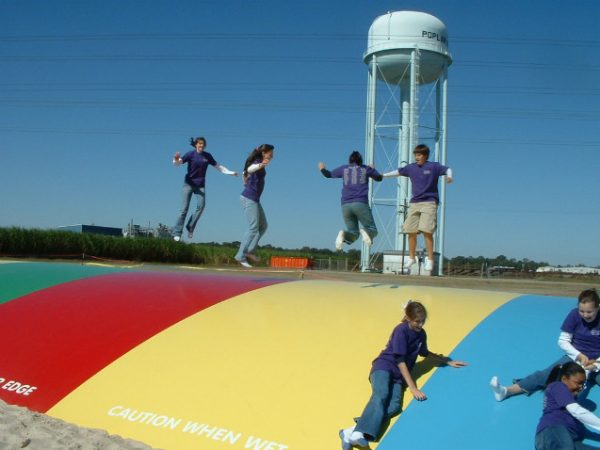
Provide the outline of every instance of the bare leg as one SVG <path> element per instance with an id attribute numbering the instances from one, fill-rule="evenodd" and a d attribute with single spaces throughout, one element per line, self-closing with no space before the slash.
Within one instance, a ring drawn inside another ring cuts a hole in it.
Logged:
<path id="1" fill-rule="evenodd" d="M 428 258 L 433 261 L 433 234 L 423 232 L 424 239 Z"/>
<path id="2" fill-rule="evenodd" d="M 417 233 L 411 233 L 408 235 L 409 247 L 409 257 L 413 259 L 415 259 L 416 252 L 417 238 Z"/>

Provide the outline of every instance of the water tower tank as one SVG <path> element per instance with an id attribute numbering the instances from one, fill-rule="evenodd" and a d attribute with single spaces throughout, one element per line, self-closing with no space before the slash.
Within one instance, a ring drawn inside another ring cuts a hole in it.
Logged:
<path id="1" fill-rule="evenodd" d="M 418 84 L 426 84 L 437 80 L 443 72 L 444 66 L 451 64 L 452 58 L 448 50 L 448 38 L 447 29 L 443 22 L 433 16 L 426 13 L 413 11 L 398 11 L 385 14 L 376 18 L 369 29 L 367 50 L 364 55 L 364 60 L 370 69 L 375 55 L 378 68 L 377 77 L 387 83 L 396 84 L 403 79 L 408 79 L 412 51 L 418 48 L 420 51 L 418 79 Z"/>

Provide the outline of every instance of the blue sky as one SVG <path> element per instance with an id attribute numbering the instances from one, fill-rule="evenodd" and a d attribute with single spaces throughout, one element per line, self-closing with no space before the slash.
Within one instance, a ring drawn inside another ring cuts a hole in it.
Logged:
<path id="1" fill-rule="evenodd" d="M 0 0 L 0 226 L 51 227 L 81 223 L 123 227 L 131 220 L 142 225 L 173 224 L 178 211 L 184 168 L 170 165 L 173 152 L 189 150 L 188 137 L 203 135 L 218 163 L 239 171 L 250 149 L 264 142 L 277 146 L 262 201 L 271 227 L 262 242 L 278 246 L 331 248 L 342 223 L 339 205 L 340 182 L 323 178 L 316 167 L 323 160 L 330 169 L 344 163 L 352 150 L 364 151 L 367 72 L 362 58 L 372 20 L 388 11 L 417 10 L 430 13 L 446 23 L 454 62 L 449 70 L 448 164 L 454 169 L 455 183 L 448 187 L 445 256 L 505 256 L 561 264 L 600 265 L 599 198 L 600 143 L 596 135 L 600 124 L 600 39 L 597 33 L 600 4 L 597 0 L 521 2 L 341 0 L 291 2 L 279 0 L 153 1 L 88 1 Z M 193 240 L 197 242 L 228 242 L 240 239 L 246 226 L 239 203 L 242 181 L 208 169 L 207 207 Z"/>

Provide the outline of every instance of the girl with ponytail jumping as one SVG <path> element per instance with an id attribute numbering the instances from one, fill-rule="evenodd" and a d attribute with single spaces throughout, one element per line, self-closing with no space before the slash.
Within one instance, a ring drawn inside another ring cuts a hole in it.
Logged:
<path id="1" fill-rule="evenodd" d="M 241 195 L 240 199 L 249 227 L 242 240 L 239 250 L 234 258 L 244 267 L 251 268 L 252 266 L 247 260 L 256 261 L 259 260 L 254 253 L 259 241 L 266 231 L 268 226 L 266 216 L 260 202 L 260 198 L 264 189 L 266 173 L 265 167 L 268 166 L 273 157 L 274 150 L 274 146 L 269 144 L 262 144 L 251 152 L 245 162 L 243 174 L 244 189 Z"/>

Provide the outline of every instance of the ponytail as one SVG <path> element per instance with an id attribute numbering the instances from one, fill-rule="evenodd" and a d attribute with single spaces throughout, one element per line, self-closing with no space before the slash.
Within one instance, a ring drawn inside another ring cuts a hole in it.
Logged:
<path id="1" fill-rule="evenodd" d="M 251 151 L 245 162 L 243 172 L 244 176 L 247 176 L 247 169 L 262 153 L 262 151 L 258 149 L 260 148 L 256 148 Z"/>
<path id="2" fill-rule="evenodd" d="M 565 376 L 570 377 L 576 374 L 585 374 L 585 370 L 576 362 L 571 361 L 561 365 L 557 365 L 553 367 L 546 381 L 545 386 L 546 387 L 553 382 L 559 381 Z"/>
<path id="3" fill-rule="evenodd" d="M 252 150 L 245 162 L 243 171 L 243 175 L 244 183 L 248 175 L 247 171 L 248 167 L 254 163 L 256 159 L 260 157 L 264 151 L 270 151 L 274 150 L 274 146 L 269 144 L 263 144 L 258 147 Z"/>

